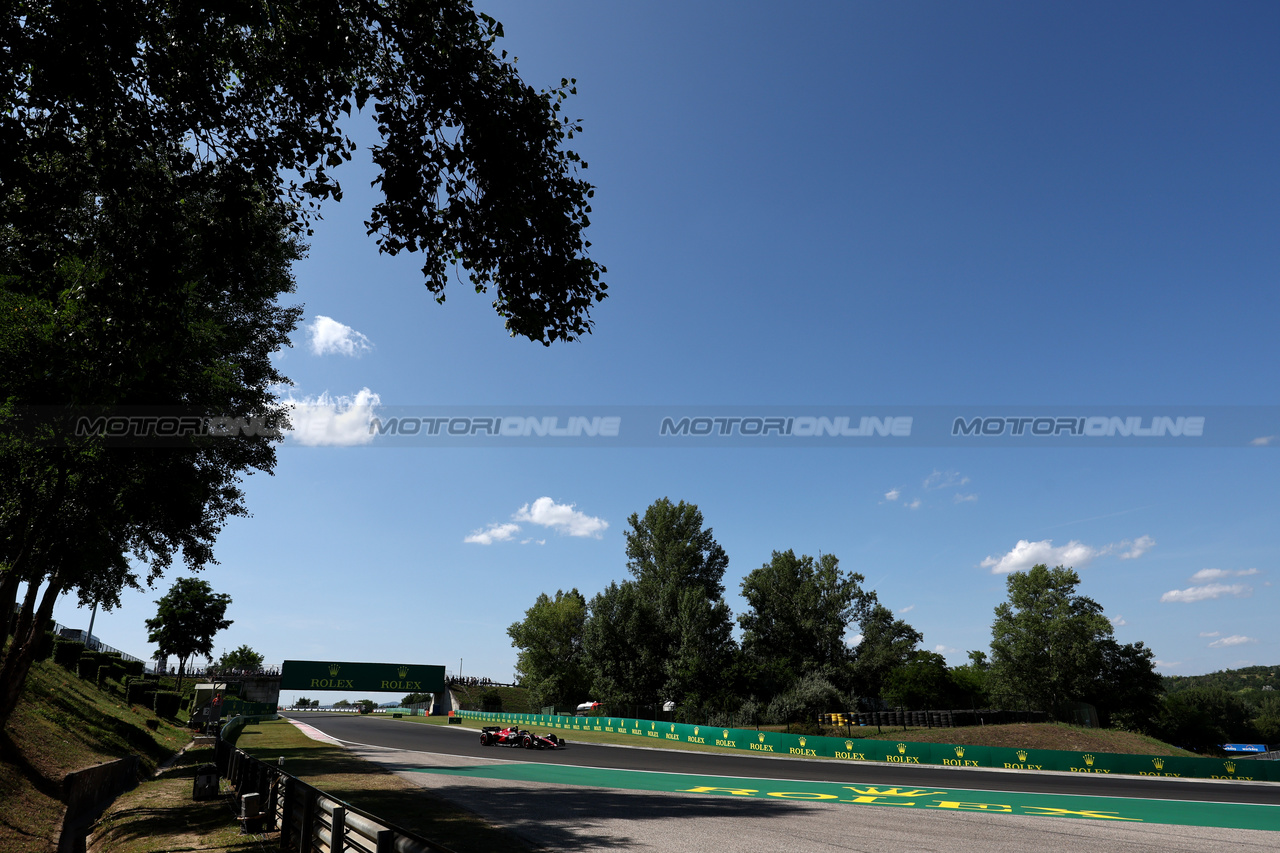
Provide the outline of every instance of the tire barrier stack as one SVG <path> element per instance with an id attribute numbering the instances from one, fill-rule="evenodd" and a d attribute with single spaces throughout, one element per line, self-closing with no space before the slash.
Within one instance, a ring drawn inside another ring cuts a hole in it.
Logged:
<path id="1" fill-rule="evenodd" d="M 796 735 L 755 730 L 702 726 L 629 718 L 550 716 L 459 711 L 460 717 L 486 724 L 518 725 L 524 728 L 603 732 L 761 753 L 863 762 L 1070 772 L 1088 774 L 1115 774 L 1280 782 L 1280 762 L 1173 756 L 1139 755 L 896 741 L 881 739 Z M 877 712 L 898 715 L 895 719 L 903 719 L 902 712 Z"/>

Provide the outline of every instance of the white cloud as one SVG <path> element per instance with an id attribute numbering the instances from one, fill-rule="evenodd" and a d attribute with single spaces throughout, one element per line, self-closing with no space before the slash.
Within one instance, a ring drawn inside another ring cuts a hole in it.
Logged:
<path id="1" fill-rule="evenodd" d="M 1200 632 L 1198 637 L 1205 638 L 1212 638 L 1221 636 L 1219 632 L 1215 631 L 1213 632 Z"/>
<path id="2" fill-rule="evenodd" d="M 551 528 L 571 536 L 601 538 L 601 533 L 610 526 L 603 519 L 591 517 L 575 510 L 573 504 L 558 505 L 549 497 L 541 497 L 530 504 L 526 504 L 511 516 L 512 522 L 491 524 L 487 527 L 474 531 L 463 540 L 468 543 L 487 545 L 497 542 L 512 541 L 522 528 L 519 521 Z M 547 540 L 533 537 L 519 539 L 521 545 L 533 544 L 545 545 Z"/>
<path id="3" fill-rule="evenodd" d="M 1005 574 L 1017 571 L 1024 571 L 1038 564 L 1044 564 L 1052 567 L 1060 565 L 1082 568 L 1104 553 L 1107 549 L 1095 549 L 1076 540 L 1072 540 L 1065 545 L 1054 547 L 1051 540 L 1046 539 L 1035 542 L 1021 540 L 1007 553 L 998 558 L 989 555 L 979 565 L 984 568 L 990 568 L 992 574 Z"/>
<path id="4" fill-rule="evenodd" d="M 897 501 L 901 493 L 900 489 L 894 488 L 885 493 L 884 498 L 888 501 Z"/>
<path id="5" fill-rule="evenodd" d="M 1121 560 L 1138 558 L 1155 546 L 1157 542 L 1152 538 L 1146 534 L 1131 542 L 1126 539 L 1115 545 L 1116 549 L 1125 548 L 1129 549 L 1119 554 Z"/>
<path id="6" fill-rule="evenodd" d="M 954 497 L 954 502 L 958 504 L 966 502 L 975 502 L 979 499 L 977 493 L 967 494 L 957 493 Z"/>
<path id="7" fill-rule="evenodd" d="M 312 353 L 319 356 L 330 354 L 338 354 L 350 357 L 359 357 L 373 348 L 370 340 L 363 334 L 346 325 L 326 316 L 318 315 L 312 324 L 305 327 L 310 337 Z"/>
<path id="8" fill-rule="evenodd" d="M 1124 619 L 1122 615 L 1118 615 L 1109 619 L 1113 626 L 1118 627 L 1124 626 L 1128 624 Z"/>
<path id="9" fill-rule="evenodd" d="M 922 505 L 922 501 L 918 498 L 917 498 L 908 503 L 904 504 L 905 507 L 912 510 L 918 509 Z"/>
<path id="10" fill-rule="evenodd" d="M 1252 446 L 1269 446 L 1274 443 L 1280 442 L 1280 435 L 1271 435 L 1254 438 L 1250 443 Z"/>
<path id="11" fill-rule="evenodd" d="M 1172 662 L 1164 661 L 1157 659 L 1153 661 L 1157 668 L 1164 668 L 1180 666 L 1183 663 L 1179 661 Z"/>
<path id="12" fill-rule="evenodd" d="M 863 634 L 859 633 L 850 638 L 848 644 L 849 646 L 854 647 L 858 646 L 862 642 L 864 638 Z"/>
<path id="13" fill-rule="evenodd" d="M 1259 642 L 1255 639 L 1240 635 L 1232 635 L 1215 640 L 1209 644 L 1209 648 L 1219 648 L 1236 646 Z"/>
<path id="14" fill-rule="evenodd" d="M 551 528 L 569 536 L 601 538 L 602 532 L 609 527 L 608 522 L 600 518 L 592 517 L 574 509 L 575 504 L 556 504 L 552 498 L 544 496 L 522 507 L 512 516 L 515 521 L 531 523 Z"/>
<path id="15" fill-rule="evenodd" d="M 1024 571 L 1038 564 L 1044 564 L 1051 567 L 1061 565 L 1079 569 L 1086 567 L 1095 559 L 1120 551 L 1120 559 L 1138 558 L 1157 543 L 1149 536 L 1144 535 L 1135 540 L 1126 539 L 1097 548 L 1085 544 L 1077 540 L 1071 540 L 1067 544 L 1055 547 L 1050 539 L 1033 542 L 1026 540 L 1019 540 L 1012 550 L 999 557 L 989 556 L 978 565 L 991 569 L 991 574 L 1005 574 L 1016 571 Z"/>
<path id="16" fill-rule="evenodd" d="M 520 526 L 513 523 L 497 523 L 476 531 L 464 538 L 464 542 L 475 544 L 488 545 L 500 541 L 510 541 L 520 530 Z"/>
<path id="17" fill-rule="evenodd" d="M 1240 598 L 1252 595 L 1253 589 L 1247 585 L 1239 584 L 1228 585 L 1224 584 L 1211 583 L 1206 585 L 1190 587 L 1182 590 L 1170 590 L 1161 596 L 1160 602 L 1172 602 L 1191 603 L 1206 600 L 1211 600 L 1229 596 Z"/>
<path id="18" fill-rule="evenodd" d="M 958 653 L 959 649 L 947 646 L 944 644 L 939 644 L 935 646 L 934 652 L 945 655 Z"/>
<path id="19" fill-rule="evenodd" d="M 968 483 L 970 478 L 962 475 L 957 470 L 943 472 L 935 469 L 923 482 L 923 487 L 927 490 L 934 490 L 962 486 Z"/>
<path id="20" fill-rule="evenodd" d="M 283 401 L 288 406 L 292 428 L 288 435 L 289 439 L 306 446 L 356 446 L 370 443 L 374 437 L 370 425 L 376 409 L 380 404 L 380 396 L 366 387 L 361 389 L 354 397 L 332 396 L 326 392 L 316 397 L 288 398 Z"/>
<path id="21" fill-rule="evenodd" d="M 1227 570 L 1215 568 L 1206 568 L 1195 573 L 1190 579 L 1193 582 L 1202 582 L 1213 581 L 1227 578 L 1253 576 L 1261 573 L 1257 568 L 1252 568 L 1241 570 Z"/>
<path id="22" fill-rule="evenodd" d="M 905 607 L 897 611 L 898 614 L 904 614 L 909 612 L 915 609 L 916 605 L 912 604 Z"/>

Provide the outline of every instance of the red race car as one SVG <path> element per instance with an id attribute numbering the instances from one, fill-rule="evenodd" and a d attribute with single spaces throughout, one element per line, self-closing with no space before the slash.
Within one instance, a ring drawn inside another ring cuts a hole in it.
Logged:
<path id="1" fill-rule="evenodd" d="M 504 728 L 496 727 L 484 727 L 481 732 L 480 741 L 482 746 L 500 745 L 522 747 L 528 749 L 552 749 L 564 747 L 567 742 L 553 734 L 539 735 L 513 727 Z"/>

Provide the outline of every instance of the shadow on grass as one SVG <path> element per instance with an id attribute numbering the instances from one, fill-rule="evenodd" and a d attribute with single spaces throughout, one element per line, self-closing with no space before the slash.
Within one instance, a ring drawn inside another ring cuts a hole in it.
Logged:
<path id="1" fill-rule="evenodd" d="M 261 850 L 261 844 L 256 836 L 243 836 L 243 840 L 227 827 L 234 820 L 230 797 L 221 797 L 216 800 L 178 804 L 168 803 L 158 806 L 141 806 L 113 811 L 107 824 L 95 830 L 95 838 L 100 849 L 110 850 L 141 839 L 192 836 L 200 837 L 221 834 L 223 842 L 215 848 L 226 853 L 235 853 Z M 170 853 L 182 851 L 207 849 L 208 845 L 190 846 L 177 843 L 164 849 Z"/>
<path id="2" fill-rule="evenodd" d="M 209 747 L 200 747 L 186 750 L 172 765 L 156 773 L 156 780 L 166 780 L 182 778 L 193 779 L 197 769 L 201 765 L 214 762 L 215 756 L 214 748 Z"/>

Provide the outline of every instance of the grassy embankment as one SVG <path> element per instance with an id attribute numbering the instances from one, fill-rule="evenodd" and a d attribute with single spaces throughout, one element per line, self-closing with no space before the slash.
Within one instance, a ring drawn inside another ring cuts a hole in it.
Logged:
<path id="1" fill-rule="evenodd" d="M 454 685 L 450 689 L 464 708 L 481 709 L 484 695 L 493 691 L 500 697 L 503 711 L 509 713 L 536 713 L 540 710 L 531 706 L 528 690 L 519 687 L 467 685 Z"/>
<path id="2" fill-rule="evenodd" d="M 56 842 L 64 809 L 59 799 L 65 774 L 129 755 L 139 755 L 141 783 L 116 800 L 92 830 L 93 851 L 117 853 L 156 853 L 179 850 L 245 852 L 262 850 L 262 836 L 240 836 L 230 795 L 202 803 L 191 800 L 194 768 L 213 759 L 211 747 L 189 749 L 170 767 L 154 776 L 156 768 L 190 742 L 190 734 L 176 721 L 159 720 L 150 709 L 127 706 L 118 696 L 81 679 L 49 660 L 35 664 L 18 707 L 0 739 L 0 851 L 7 853 L 47 853 Z M 517 839 L 486 826 L 471 814 L 433 800 L 429 794 L 337 748 L 308 739 L 284 721 L 246 728 L 240 745 L 272 759 L 284 754 L 289 770 L 319 788 L 401 826 L 436 839 L 462 853 L 528 849 Z"/>
<path id="3" fill-rule="evenodd" d="M 116 694 L 101 690 L 48 660 L 35 663 L 21 698 L 0 739 L 0 849 L 8 853 L 46 852 L 55 840 L 64 808 L 59 800 L 63 778 L 71 772 L 133 754 L 140 756 L 142 772 L 149 776 L 157 766 L 190 740 L 186 732 L 173 721 L 159 720 L 150 709 L 128 706 Z"/>

